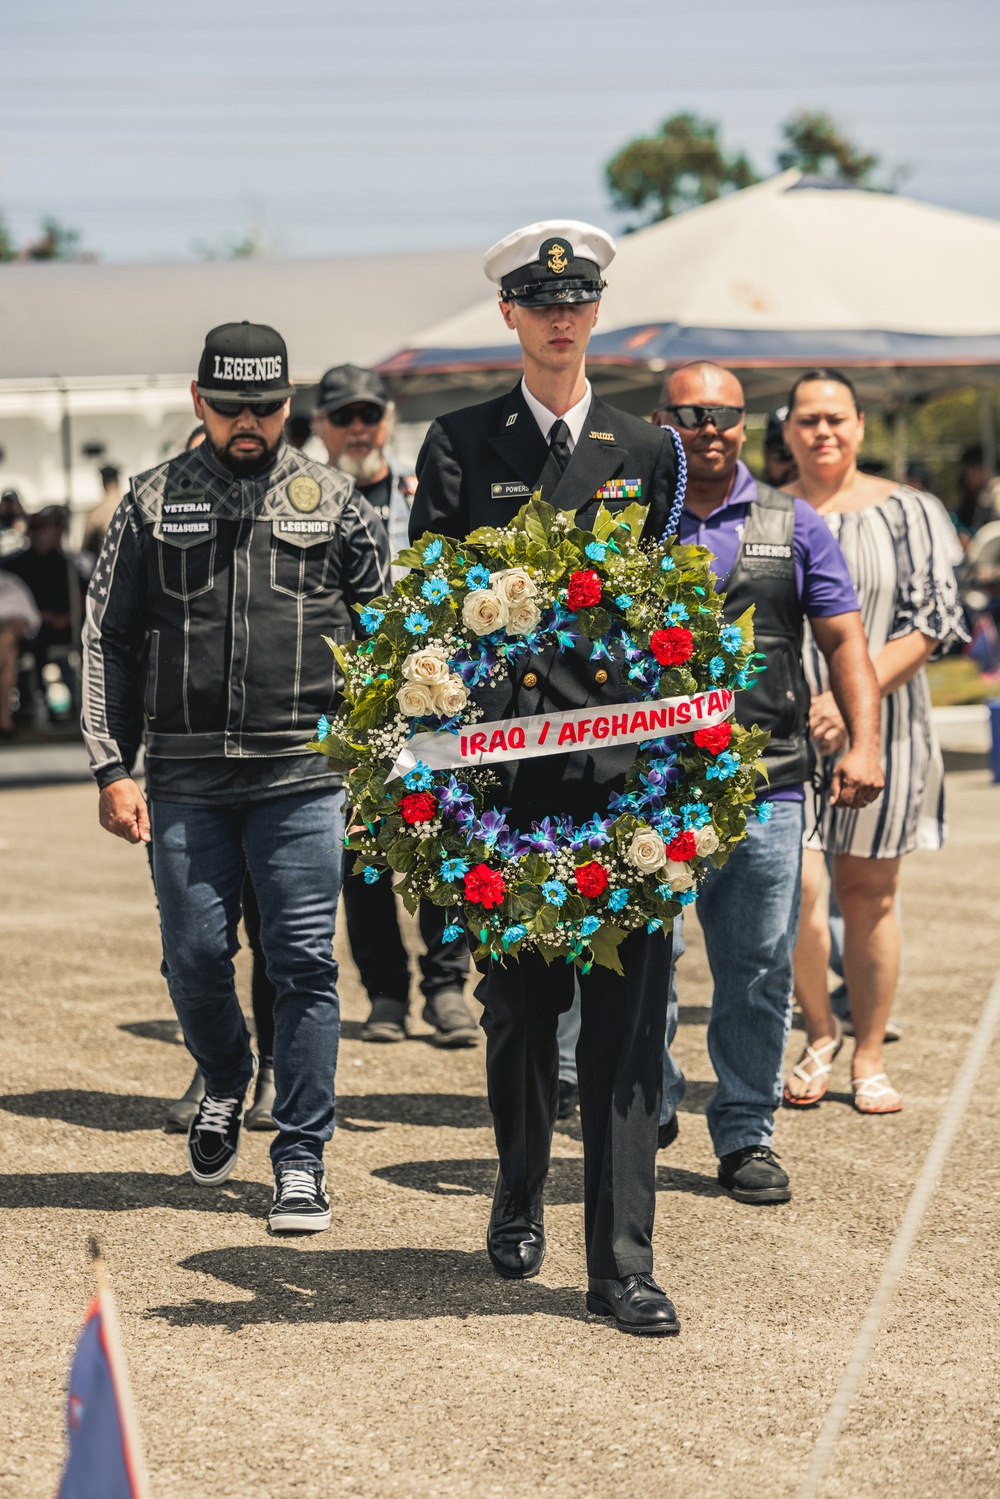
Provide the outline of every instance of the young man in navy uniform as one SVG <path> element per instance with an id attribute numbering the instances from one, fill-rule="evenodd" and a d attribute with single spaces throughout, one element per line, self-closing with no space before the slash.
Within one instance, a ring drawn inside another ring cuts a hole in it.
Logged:
<path id="1" fill-rule="evenodd" d="M 417 461 L 418 486 L 411 514 L 411 540 L 430 530 L 461 538 L 482 524 L 505 525 L 539 487 L 544 501 L 576 513 L 582 527 L 591 525 L 601 503 L 613 510 L 635 500 L 649 508 L 645 535 L 657 539 L 667 526 L 676 487 L 675 450 L 667 434 L 596 399 L 585 376 L 585 355 L 615 244 L 605 232 L 584 223 L 552 220 L 516 231 L 486 253 L 483 269 L 498 288 L 501 314 L 521 343 L 525 376 L 507 396 L 441 417 L 431 427 Z M 631 933 L 620 946 L 624 978 L 600 966 L 581 976 L 582 1024 L 578 1052 L 585 1163 L 585 1220 L 590 1310 L 613 1318 L 625 1332 L 662 1334 L 680 1330 L 673 1305 L 651 1276 L 658 1115 L 670 955 L 669 937 Z M 518 962 L 486 964 L 478 995 L 485 1007 L 488 1085 L 500 1163 L 487 1238 L 490 1261 L 503 1277 L 521 1280 L 538 1274 L 544 1255 L 543 1196 L 557 1101 L 557 1023 L 574 998 L 574 968 L 530 954 Z M 620 789 L 635 750 L 628 747 L 505 764 L 502 798 L 514 827 L 560 813 L 581 820 L 606 811 L 609 792 Z M 512 667 L 508 679 L 479 695 L 488 719 L 615 704 L 628 697 L 616 662 L 591 662 L 589 641 L 570 651 L 544 650 Z"/>

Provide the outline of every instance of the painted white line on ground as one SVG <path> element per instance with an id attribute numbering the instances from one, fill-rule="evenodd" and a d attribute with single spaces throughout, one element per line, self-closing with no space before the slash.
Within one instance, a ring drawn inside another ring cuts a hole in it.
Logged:
<path id="1" fill-rule="evenodd" d="M 859 1387 L 895 1287 L 906 1264 L 947 1157 L 962 1123 L 975 1083 L 1000 1022 L 1000 976 L 998 972 L 967 1050 L 965 1059 L 945 1107 L 937 1131 L 923 1165 L 847 1365 L 816 1442 L 808 1468 L 796 1499 L 816 1499 L 830 1462 L 842 1425 Z"/>

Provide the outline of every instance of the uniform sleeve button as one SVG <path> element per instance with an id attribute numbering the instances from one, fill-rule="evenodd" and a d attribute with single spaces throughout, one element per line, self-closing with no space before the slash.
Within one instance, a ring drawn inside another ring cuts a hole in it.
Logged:
<path id="1" fill-rule="evenodd" d="M 537 684 L 537 676 L 534 672 L 528 671 L 522 679 L 522 685 L 526 688 L 534 688 Z"/>
<path id="2" fill-rule="evenodd" d="M 608 672 L 602 668 L 595 671 L 595 680 L 600 686 L 606 683 L 608 679 Z"/>

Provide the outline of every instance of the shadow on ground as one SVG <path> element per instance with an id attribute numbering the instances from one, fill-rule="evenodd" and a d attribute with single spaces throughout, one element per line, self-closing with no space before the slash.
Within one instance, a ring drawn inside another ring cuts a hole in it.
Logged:
<path id="1" fill-rule="evenodd" d="M 162 1128 L 168 1100 L 140 1095 L 122 1095 L 108 1092 L 66 1089 L 0 1096 L 0 1109 L 26 1117 L 61 1120 L 72 1125 L 112 1132 L 127 1132 Z"/>
<path id="2" fill-rule="evenodd" d="M 230 1180 L 221 1187 L 209 1189 L 199 1187 L 186 1172 L 177 1178 L 164 1173 L 110 1172 L 29 1173 L 0 1175 L 0 1209 L 61 1209 L 103 1212 L 133 1211 L 148 1208 L 167 1208 L 175 1210 L 236 1213 L 264 1219 L 272 1201 L 272 1190 L 263 1184 Z"/>
<path id="3" fill-rule="evenodd" d="M 441 1196 L 477 1196 L 492 1200 L 497 1167 L 495 1159 L 485 1160 L 452 1159 L 396 1163 L 374 1170 L 371 1175 L 393 1185 Z M 582 1204 L 584 1196 L 583 1160 L 557 1157 L 552 1159 L 545 1188 L 545 1204 L 551 1207 Z M 713 1179 L 686 1170 L 657 1166 L 657 1191 L 679 1191 L 701 1196 L 725 1195 Z"/>
<path id="4" fill-rule="evenodd" d="M 486 1098 L 481 1095 L 461 1095 L 430 1093 L 392 1093 L 364 1095 L 337 1095 L 337 1125 L 350 1129 L 355 1122 L 380 1125 L 399 1124 L 436 1128 L 492 1128 L 492 1119 Z"/>
<path id="5" fill-rule="evenodd" d="M 143 1039 L 148 1039 L 174 1045 L 184 1045 L 180 1026 L 175 1018 L 167 1019 L 123 1023 L 118 1025 L 117 1029 Z M 340 1034 L 343 1040 L 359 1040 L 363 1022 L 342 1020 Z M 423 1036 L 413 1038 L 422 1040 Z"/>
<path id="6" fill-rule="evenodd" d="M 181 1268 L 213 1277 L 227 1285 L 252 1293 L 250 1300 L 212 1301 L 197 1297 L 184 1304 L 149 1308 L 148 1316 L 163 1318 L 174 1326 L 220 1326 L 236 1332 L 245 1326 L 264 1323 L 353 1322 L 417 1320 L 432 1318 L 546 1314 L 584 1321 L 586 1317 L 582 1291 L 569 1288 L 549 1288 L 536 1281 L 513 1284 L 499 1280 L 490 1268 L 486 1253 L 406 1248 L 367 1250 L 303 1251 L 276 1243 L 258 1247 L 235 1247 L 196 1254 L 180 1262 Z"/>

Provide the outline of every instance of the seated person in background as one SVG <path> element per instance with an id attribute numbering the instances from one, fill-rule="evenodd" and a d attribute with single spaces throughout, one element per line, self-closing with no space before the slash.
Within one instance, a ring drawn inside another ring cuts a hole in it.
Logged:
<path id="1" fill-rule="evenodd" d="M 41 626 L 41 618 L 28 587 L 10 571 L 0 570 L 0 738 L 11 738 L 15 732 L 12 714 L 12 699 L 17 686 L 18 662 L 22 641 L 34 635 Z"/>

